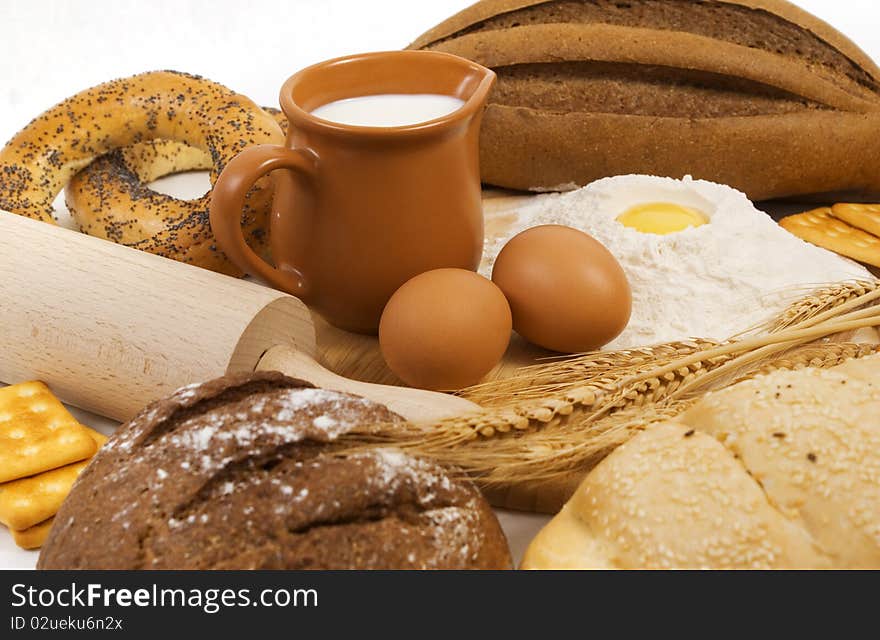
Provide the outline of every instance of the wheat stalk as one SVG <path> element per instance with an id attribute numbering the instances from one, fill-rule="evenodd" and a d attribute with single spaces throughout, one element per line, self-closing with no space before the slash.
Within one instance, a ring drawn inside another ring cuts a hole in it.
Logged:
<path id="1" fill-rule="evenodd" d="M 809 344 L 801 346 L 780 354 L 768 362 L 756 365 L 747 375 L 732 379 L 729 384 L 734 384 L 779 370 L 789 370 L 794 371 L 809 368 L 825 369 L 835 367 L 851 359 L 856 359 L 880 353 L 880 345 L 874 344 L 857 344 L 836 343 L 832 344 Z"/>
<path id="2" fill-rule="evenodd" d="M 835 366 L 847 360 L 879 352 L 880 346 L 827 342 L 822 339 L 861 327 L 880 326 L 880 287 L 875 283 L 850 283 L 822 290 L 793 305 L 762 334 L 721 343 L 701 340 L 609 353 L 594 353 L 524 368 L 511 379 L 488 383 L 463 391 L 461 395 L 481 404 L 485 410 L 428 425 L 396 424 L 366 425 L 345 437 L 348 447 L 389 443 L 464 469 L 485 484 L 505 484 L 549 480 L 587 470 L 609 452 L 655 421 L 677 416 L 703 394 L 773 370 Z"/>
<path id="3" fill-rule="evenodd" d="M 820 289 L 794 303 L 767 326 L 766 331 L 770 333 L 776 333 L 792 327 L 823 313 L 837 309 L 842 305 L 855 299 L 859 298 L 880 288 L 880 279 L 871 281 L 865 281 L 843 282 Z"/>
<path id="4" fill-rule="evenodd" d="M 699 353 L 720 343 L 706 340 L 692 340 L 675 342 L 649 347 L 611 352 L 594 352 L 573 356 L 547 363 L 520 368 L 513 377 L 489 382 L 463 390 L 460 395 L 486 408 L 502 405 L 510 405 L 512 399 L 519 401 L 534 399 L 538 400 L 553 396 L 563 396 L 578 388 L 592 385 L 603 387 L 614 384 L 623 376 L 648 371 L 659 363 L 670 362 L 692 354 Z"/>
<path id="5" fill-rule="evenodd" d="M 391 424 L 379 425 L 380 429 L 370 429 L 349 435 L 359 443 L 393 443 L 412 453 L 434 458 L 442 463 L 464 469 L 488 486 L 551 480 L 589 469 L 609 452 L 654 422 L 675 417 L 690 406 L 697 397 L 677 398 L 660 391 L 661 387 L 676 389 L 694 375 L 692 371 L 669 375 L 667 381 L 652 381 L 659 386 L 651 392 L 665 398 L 659 402 L 628 401 L 622 391 L 598 400 L 592 407 L 580 406 L 565 414 L 557 414 L 545 422 L 522 429 L 495 429 L 487 435 L 480 426 L 497 425 L 491 418 L 450 420 L 430 426 L 430 430 L 412 424 L 403 429 Z M 744 371 L 733 380 L 737 382 L 780 369 L 797 369 L 805 367 L 832 367 L 851 359 L 879 352 L 877 345 L 830 344 L 802 346 Z"/>

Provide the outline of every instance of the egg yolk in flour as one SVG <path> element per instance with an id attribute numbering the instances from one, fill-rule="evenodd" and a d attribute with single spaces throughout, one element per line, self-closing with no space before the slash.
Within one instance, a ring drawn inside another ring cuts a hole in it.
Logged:
<path id="1" fill-rule="evenodd" d="M 698 210 L 677 204 L 657 202 L 641 204 L 632 207 L 618 217 L 618 221 L 625 226 L 641 232 L 659 235 L 666 235 L 683 231 L 688 228 L 702 226 L 710 222 L 708 217 Z"/>

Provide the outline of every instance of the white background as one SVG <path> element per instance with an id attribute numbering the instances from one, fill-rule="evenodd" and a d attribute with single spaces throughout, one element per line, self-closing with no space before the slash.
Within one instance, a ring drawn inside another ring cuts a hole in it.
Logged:
<path id="1" fill-rule="evenodd" d="M 357 52 L 403 48 L 424 31 L 472 2 L 466 0 L 143 0 L 0 0 L 0 140 L 6 141 L 31 118 L 70 94 L 110 79 L 155 69 L 173 69 L 199 74 L 222 83 L 266 106 L 277 106 L 277 92 L 284 80 L 299 68 L 324 59 Z M 880 61 L 880 4 L 875 0 L 799 0 L 798 4 L 834 25 Z"/>
<path id="2" fill-rule="evenodd" d="M 430 27 L 470 4 L 470 0 L 211 0 L 0 0 L 0 143 L 8 139 L 36 115 L 67 96 L 110 79 L 155 69 L 173 69 L 199 74 L 226 85 L 267 106 L 277 106 L 277 93 L 284 80 L 296 70 L 318 61 L 352 53 L 403 48 Z M 880 5 L 876 0 L 801 0 L 797 3 L 839 28 L 876 59 L 880 61 Z M 501 514 L 504 526 L 517 557 L 544 519 L 538 516 Z M 30 567 L 36 560 L 36 554 L 18 551 L 0 526 L 0 567 Z M 112 424 L 77 413 L 85 423 L 107 431 Z"/>

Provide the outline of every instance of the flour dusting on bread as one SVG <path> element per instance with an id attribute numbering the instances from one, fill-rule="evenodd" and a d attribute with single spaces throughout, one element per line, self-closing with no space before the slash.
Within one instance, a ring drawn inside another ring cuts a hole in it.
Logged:
<path id="1" fill-rule="evenodd" d="M 275 372 L 246 376 L 233 376 L 186 388 L 148 408 L 113 437 L 112 445 L 88 468 L 59 513 L 59 525 L 54 528 L 39 560 L 43 568 L 129 568 L 300 569 L 509 568 L 511 558 L 501 529 L 487 502 L 469 480 L 456 476 L 432 462 L 386 448 L 342 456 L 334 441 L 356 425 L 401 421 L 383 406 L 349 394 L 316 389 Z M 90 543 L 96 535 L 107 543 L 99 549 Z"/>

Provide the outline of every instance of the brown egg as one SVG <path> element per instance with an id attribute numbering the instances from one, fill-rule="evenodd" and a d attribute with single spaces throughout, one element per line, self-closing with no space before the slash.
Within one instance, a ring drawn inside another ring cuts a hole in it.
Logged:
<path id="1" fill-rule="evenodd" d="M 493 269 L 492 279 L 506 295 L 512 311 L 514 329 L 530 342 L 547 349 L 568 353 L 577 353 L 595 350 L 609 343 L 623 331 L 630 319 L 632 298 L 628 280 L 620 264 L 604 246 L 587 234 L 572 228 L 555 225 L 548 225 L 529 229 L 512 238 L 499 254 Z"/>
<path id="2" fill-rule="evenodd" d="M 380 322 L 379 337 L 382 353 L 390 369 L 410 386 L 434 390 L 454 390 L 476 384 L 501 360 L 509 344 L 512 326 L 511 313 L 507 301 L 499 288 L 489 280 L 473 272 L 460 269 L 440 269 L 424 273 L 411 279 L 395 292 L 385 308 Z"/>

